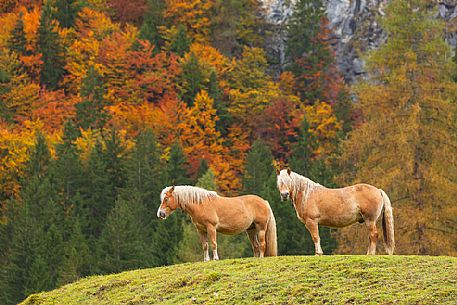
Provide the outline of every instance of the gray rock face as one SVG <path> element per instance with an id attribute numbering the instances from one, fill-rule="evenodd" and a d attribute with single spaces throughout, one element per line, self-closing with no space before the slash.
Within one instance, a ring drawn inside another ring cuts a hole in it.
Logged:
<path id="1" fill-rule="evenodd" d="M 336 61 L 346 81 L 350 83 L 354 82 L 358 77 L 364 77 L 365 73 L 364 64 L 360 57 L 361 54 L 376 48 L 387 39 L 386 35 L 380 27 L 377 21 L 384 16 L 384 9 L 390 0 L 325 0 L 326 12 L 336 39 L 333 46 L 336 54 Z M 293 7 L 297 0 L 262 0 L 265 8 L 266 16 L 270 23 L 272 28 L 273 36 L 268 45 L 270 57 L 277 58 L 279 70 L 283 67 L 285 62 L 285 26 L 289 17 L 293 12 Z M 455 48 L 457 41 L 457 0 L 443 0 L 439 2 L 437 17 L 445 19 L 450 25 L 450 30 L 447 35 L 447 41 Z"/>

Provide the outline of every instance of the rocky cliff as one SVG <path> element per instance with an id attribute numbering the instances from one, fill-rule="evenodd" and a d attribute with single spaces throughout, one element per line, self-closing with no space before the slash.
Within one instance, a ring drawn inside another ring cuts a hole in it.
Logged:
<path id="1" fill-rule="evenodd" d="M 336 54 L 336 59 L 341 71 L 346 79 L 349 83 L 364 75 L 364 65 L 360 55 L 372 49 L 376 48 L 385 41 L 387 37 L 378 24 L 377 20 L 384 15 L 384 8 L 388 4 L 388 0 L 324 0 L 326 7 L 326 12 L 336 39 L 334 47 Z M 297 0 L 262 0 L 264 4 L 267 17 L 271 24 L 274 33 L 270 53 L 277 59 L 279 66 L 284 64 L 285 25 L 293 10 L 294 4 Z M 444 0 L 442 1 L 433 1 L 438 4 L 437 18 L 441 18 L 445 19 L 448 25 L 447 41 L 455 48 L 457 41 L 457 0 Z"/>

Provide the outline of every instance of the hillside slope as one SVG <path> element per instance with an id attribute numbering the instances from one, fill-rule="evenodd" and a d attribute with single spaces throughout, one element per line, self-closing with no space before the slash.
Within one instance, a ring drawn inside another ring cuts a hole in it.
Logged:
<path id="1" fill-rule="evenodd" d="M 217 262 L 185 264 L 149 269 L 138 270 L 105 276 L 92 276 L 62 287 L 53 291 L 29 296 L 22 304 L 299 304 L 367 304 L 456 304 L 457 299 L 457 258 L 447 257 L 391 256 L 325 256 L 321 257 L 307 256 L 281 257 L 261 259 L 247 259 L 225 260 Z"/>

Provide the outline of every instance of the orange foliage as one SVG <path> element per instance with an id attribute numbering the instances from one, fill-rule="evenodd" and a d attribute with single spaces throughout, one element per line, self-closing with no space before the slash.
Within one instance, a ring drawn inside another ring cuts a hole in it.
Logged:
<path id="1" fill-rule="evenodd" d="M 228 128 L 228 132 L 227 139 L 224 144 L 228 149 L 227 154 L 223 157 L 225 157 L 226 163 L 231 164 L 229 168 L 226 172 L 227 177 L 222 180 L 230 183 L 220 187 L 226 191 L 226 193 L 235 195 L 235 190 L 238 190 L 242 188 L 242 183 L 241 178 L 244 173 L 244 166 L 247 154 L 250 148 L 249 142 L 248 135 L 240 125 L 234 125 Z M 219 173 L 219 176 L 222 176 L 222 173 Z"/>
<path id="2" fill-rule="evenodd" d="M 192 174 L 196 173 L 201 159 L 205 159 L 209 164 L 215 173 L 219 187 L 223 190 L 230 189 L 231 175 L 229 175 L 228 164 L 225 158 L 227 150 L 223 145 L 221 135 L 216 129 L 216 124 L 219 119 L 214 108 L 214 102 L 207 92 L 203 90 L 196 96 L 193 107 L 184 109 L 182 120 L 178 126 L 180 133 L 180 138 L 184 151 L 188 158 L 190 166 L 190 170 Z"/>
<path id="3" fill-rule="evenodd" d="M 165 95 L 157 105 L 146 102 L 136 105 L 120 103 L 109 107 L 109 110 L 112 115 L 112 124 L 118 129 L 126 130 L 130 136 L 136 136 L 143 128 L 151 128 L 158 139 L 158 141 L 166 147 L 171 146 L 177 137 L 176 133 L 176 127 L 179 121 L 178 119 L 179 113 L 181 113 L 184 106 L 181 102 L 174 97 L 167 95 Z"/>
<path id="4" fill-rule="evenodd" d="M 35 121 L 39 120 L 43 122 L 43 130 L 49 133 L 59 132 L 62 128 L 67 119 L 74 116 L 75 112 L 74 106 L 79 100 L 78 98 L 70 96 L 65 96 L 64 90 L 54 91 L 41 90 L 40 97 L 32 106 L 31 119 Z"/>
<path id="5" fill-rule="evenodd" d="M 189 35 L 197 42 L 204 42 L 208 40 L 211 22 L 209 18 L 209 12 L 214 3 L 214 0 L 165 0 L 167 6 L 164 13 L 164 17 L 169 19 L 172 24 L 183 24 L 187 29 Z"/>
<path id="6" fill-rule="evenodd" d="M 125 85 L 125 88 L 121 88 L 120 94 L 132 103 L 140 103 L 145 101 L 154 102 L 159 102 L 165 95 L 172 96 L 176 96 L 175 79 L 177 75 L 181 72 L 176 55 L 163 52 L 153 55 L 154 47 L 149 41 L 139 41 L 140 47 L 138 51 L 132 50 L 128 52 L 127 59 L 128 79 Z"/>

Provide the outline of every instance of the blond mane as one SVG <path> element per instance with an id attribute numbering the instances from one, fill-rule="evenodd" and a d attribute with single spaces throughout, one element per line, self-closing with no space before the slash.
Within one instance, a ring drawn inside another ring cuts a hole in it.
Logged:
<path id="1" fill-rule="evenodd" d="M 304 198 L 305 202 L 311 192 L 315 189 L 322 186 L 320 184 L 315 182 L 310 179 L 300 175 L 292 171 L 289 176 L 287 170 L 281 170 L 279 175 L 277 177 L 277 181 L 278 185 L 283 184 L 287 186 L 291 191 L 291 198 L 295 201 L 299 192 L 304 191 Z"/>
<path id="2" fill-rule="evenodd" d="M 194 204 L 201 204 L 205 201 L 214 199 L 218 196 L 217 192 L 213 191 L 209 191 L 205 189 L 198 187 L 185 185 L 183 186 L 175 186 L 173 193 L 175 200 L 177 200 L 177 205 L 184 209 L 187 205 Z M 163 202 L 165 195 L 171 187 L 169 186 L 162 190 L 161 195 L 161 202 Z"/>

